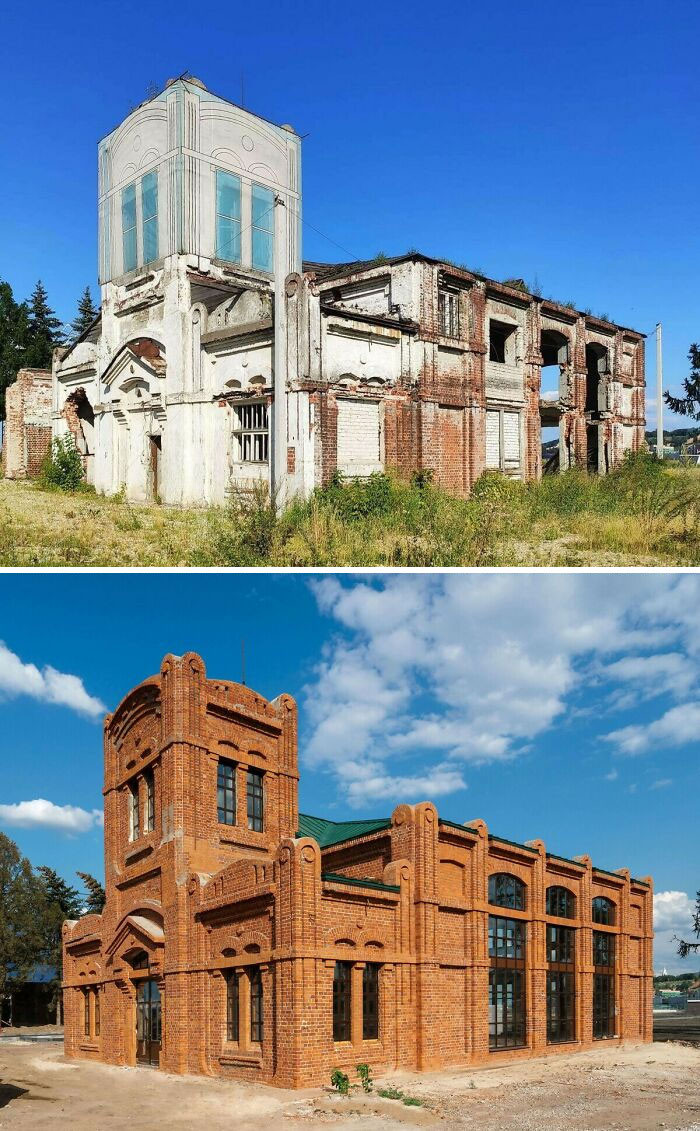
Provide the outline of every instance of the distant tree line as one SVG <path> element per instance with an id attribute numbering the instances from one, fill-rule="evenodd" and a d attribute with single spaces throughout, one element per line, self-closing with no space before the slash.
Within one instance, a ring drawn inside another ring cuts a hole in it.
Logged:
<path id="1" fill-rule="evenodd" d="M 82 890 L 69 884 L 53 869 L 45 865 L 34 868 L 10 838 L 0 832 L 0 1000 L 9 992 L 12 982 L 22 982 L 37 964 L 45 964 L 54 968 L 56 973 L 52 983 L 53 1001 L 57 1022 L 61 1021 L 62 941 L 62 925 L 65 919 L 77 919 L 83 914 L 101 912 L 105 901 L 104 887 L 89 873 L 77 872 L 82 884 Z"/>
<path id="2" fill-rule="evenodd" d="M 47 291 L 39 279 L 29 299 L 16 302 L 10 283 L 0 280 L 0 419 L 5 419 L 5 390 L 15 381 L 18 370 L 22 368 L 49 369 L 51 365 L 53 349 L 76 339 L 87 330 L 99 312 L 93 303 L 89 285 L 78 300 L 76 316 L 67 326 L 63 324 L 49 304 Z"/>

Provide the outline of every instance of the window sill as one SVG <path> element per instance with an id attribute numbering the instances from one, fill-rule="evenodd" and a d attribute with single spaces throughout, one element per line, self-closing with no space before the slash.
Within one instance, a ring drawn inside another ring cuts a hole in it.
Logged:
<path id="1" fill-rule="evenodd" d="M 239 1050 L 235 1046 L 225 1047 L 219 1057 L 219 1063 L 225 1066 L 254 1067 L 261 1068 L 263 1063 L 262 1050 L 258 1049 Z"/>
<path id="2" fill-rule="evenodd" d="M 99 1042 L 92 1040 L 85 1040 L 80 1042 L 78 1046 L 81 1051 L 92 1051 L 99 1052 Z"/>
<path id="3" fill-rule="evenodd" d="M 523 1050 L 527 1050 L 530 1046 L 527 1044 L 519 1044 L 517 1045 L 509 1045 L 496 1048 L 489 1048 L 489 1054 L 507 1053 L 512 1051 Z"/>

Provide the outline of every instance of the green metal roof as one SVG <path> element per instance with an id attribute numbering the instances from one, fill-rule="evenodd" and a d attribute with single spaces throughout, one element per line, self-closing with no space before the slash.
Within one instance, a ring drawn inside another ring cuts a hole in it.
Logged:
<path id="1" fill-rule="evenodd" d="M 355 878 L 333 873 L 322 873 L 322 880 L 329 882 L 345 884 L 370 888 L 385 891 L 400 893 L 400 886 L 385 884 L 379 881 Z"/>
<path id="2" fill-rule="evenodd" d="M 327 847 L 366 835 L 370 833 L 390 828 L 391 822 L 390 818 L 337 822 L 305 814 L 299 814 L 299 827 L 297 835 L 311 837 L 316 840 L 321 848 Z"/>

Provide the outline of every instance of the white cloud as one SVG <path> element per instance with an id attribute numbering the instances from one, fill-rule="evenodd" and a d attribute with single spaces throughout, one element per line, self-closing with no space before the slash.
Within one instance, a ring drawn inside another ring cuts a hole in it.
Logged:
<path id="1" fill-rule="evenodd" d="M 665 788 L 670 786 L 673 784 L 673 780 L 668 778 L 662 779 L 657 779 L 649 786 L 650 790 L 655 790 Z"/>
<path id="2" fill-rule="evenodd" d="M 88 694 L 81 679 L 75 675 L 63 673 L 48 665 L 41 670 L 32 663 L 25 663 L 0 640 L 0 696 L 13 697 L 24 695 L 49 703 L 66 706 L 91 718 L 96 718 L 105 713 L 106 709 L 104 705 L 99 699 Z"/>
<path id="3" fill-rule="evenodd" d="M 103 824 L 103 812 L 96 809 L 89 811 L 70 805 L 59 806 L 45 799 L 35 799 L 7 805 L 0 803 L 0 822 L 10 826 L 33 829 L 44 828 L 70 833 L 82 833 Z"/>
<path id="4" fill-rule="evenodd" d="M 681 973 L 697 969 L 697 956 L 693 955 L 686 959 L 681 959 L 678 953 L 678 937 L 690 941 L 695 939 L 692 928 L 695 907 L 694 902 L 685 892 L 672 890 L 655 893 L 653 897 L 654 953 L 654 970 L 659 973 L 664 967 L 671 972 Z"/>
<path id="5" fill-rule="evenodd" d="M 682 694 L 696 677 L 682 655 L 690 628 L 684 617 L 692 597 L 697 606 L 697 582 L 680 598 L 671 591 L 678 580 L 629 574 L 619 578 L 565 575 L 412 575 L 341 583 L 337 577 L 311 582 L 320 610 L 333 619 L 341 632 L 325 649 L 313 682 L 305 690 L 305 708 L 310 731 L 305 749 L 307 764 L 333 772 L 355 805 L 378 793 L 368 782 L 392 779 L 421 781 L 438 765 L 506 761 L 532 747 L 533 740 L 561 721 L 572 721 L 580 707 L 575 695 L 584 684 L 605 695 L 611 682 L 646 699 L 663 683 L 664 693 Z M 395 799 L 387 785 L 387 806 Z"/>
<path id="6" fill-rule="evenodd" d="M 645 753 L 653 747 L 676 746 L 687 743 L 700 741 L 700 702 L 690 702 L 670 708 L 659 718 L 647 724 L 633 724 L 611 732 L 604 736 L 605 741 L 615 745 L 620 754 L 631 756 Z"/>
<path id="7" fill-rule="evenodd" d="M 614 781 L 618 779 L 619 773 L 617 769 L 613 769 L 604 775 L 605 780 L 610 781 Z"/>

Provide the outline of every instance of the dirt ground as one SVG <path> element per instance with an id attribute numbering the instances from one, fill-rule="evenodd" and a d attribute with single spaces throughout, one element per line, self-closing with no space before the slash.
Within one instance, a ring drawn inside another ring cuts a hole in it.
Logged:
<path id="1" fill-rule="evenodd" d="M 294 1092 L 209 1078 L 175 1076 L 147 1069 L 118 1068 L 95 1063 L 65 1061 L 61 1047 L 13 1043 L 5 1038 L 0 1041 L 0 1128 L 37 1129 L 63 1125 L 74 1131 L 205 1127 L 207 1131 L 291 1129 L 329 1126 L 357 1131 L 397 1131 L 411 1126 L 530 1131 L 643 1131 L 654 1128 L 700 1131 L 700 1049 L 675 1043 L 635 1045 L 472 1070 L 417 1074 L 399 1073 L 377 1083 L 390 1084 L 422 1102 L 422 1106 L 405 1106 L 402 1102 L 354 1092 L 346 1099 L 332 1096 L 322 1089 Z"/>

